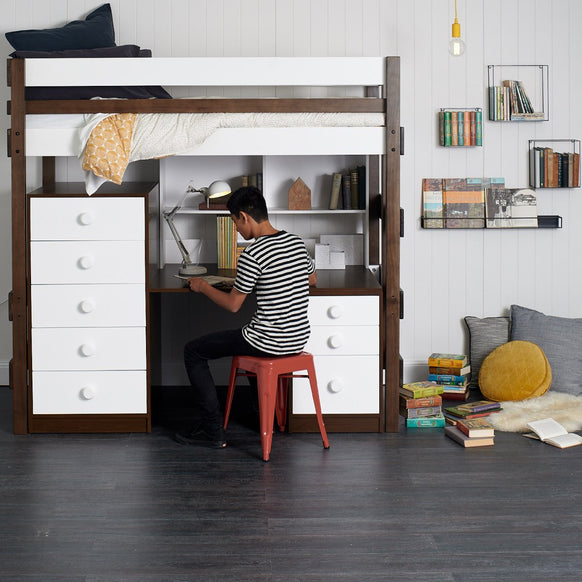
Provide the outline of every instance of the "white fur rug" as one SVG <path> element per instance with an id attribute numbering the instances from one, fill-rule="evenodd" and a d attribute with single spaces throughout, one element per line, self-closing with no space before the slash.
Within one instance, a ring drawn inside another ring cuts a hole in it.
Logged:
<path id="1" fill-rule="evenodd" d="M 487 417 L 488 421 L 498 430 L 509 432 L 530 432 L 527 426 L 528 422 L 550 417 L 560 423 L 570 432 L 582 430 L 582 396 L 575 396 L 570 394 L 550 391 L 540 397 L 528 399 L 523 401 L 512 401 L 502 402 L 502 410 Z"/>

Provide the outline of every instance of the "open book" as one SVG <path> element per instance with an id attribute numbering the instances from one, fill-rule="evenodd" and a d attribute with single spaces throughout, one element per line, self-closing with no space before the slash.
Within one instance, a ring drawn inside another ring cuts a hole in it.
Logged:
<path id="1" fill-rule="evenodd" d="M 530 429 L 534 431 L 534 434 L 528 433 L 524 434 L 525 437 L 538 439 L 548 444 L 561 448 L 566 448 L 582 444 L 582 436 L 574 433 L 570 433 L 560 424 L 552 418 L 545 419 L 531 422 L 526 424 Z"/>

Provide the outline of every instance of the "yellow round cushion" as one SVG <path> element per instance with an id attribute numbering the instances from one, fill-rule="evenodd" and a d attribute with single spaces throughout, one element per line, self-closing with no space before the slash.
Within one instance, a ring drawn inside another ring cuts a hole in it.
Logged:
<path id="1" fill-rule="evenodd" d="M 528 341 L 514 340 L 501 345 L 491 352 L 484 360 L 480 369 L 478 381 L 481 392 L 485 398 L 495 401 L 518 401 L 540 396 L 549 389 L 552 379 L 551 367 L 543 351 L 538 345 Z"/>

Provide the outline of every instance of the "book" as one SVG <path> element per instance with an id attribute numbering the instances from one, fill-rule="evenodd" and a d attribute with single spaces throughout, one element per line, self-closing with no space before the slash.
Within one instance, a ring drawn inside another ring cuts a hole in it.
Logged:
<path id="1" fill-rule="evenodd" d="M 451 407 L 443 407 L 443 413 L 447 416 L 453 417 L 457 420 L 463 418 L 476 418 L 488 416 L 496 411 L 473 412 L 460 408 L 464 405 L 458 405 Z"/>
<path id="2" fill-rule="evenodd" d="M 537 227 L 537 199 L 535 190 L 527 188 L 487 188 L 485 197 L 486 223 L 487 228 Z"/>
<path id="3" fill-rule="evenodd" d="M 400 409 L 400 415 L 406 418 L 420 418 L 429 417 L 442 414 L 441 406 L 432 406 L 428 407 L 424 407 L 405 409 Z"/>
<path id="4" fill-rule="evenodd" d="M 438 395 L 429 396 L 417 398 L 410 397 L 400 394 L 399 397 L 399 404 L 401 408 L 415 408 L 433 406 L 442 406 L 442 396 Z"/>
<path id="5" fill-rule="evenodd" d="M 443 367 L 445 366 L 453 368 L 461 368 L 467 365 L 468 360 L 468 356 L 464 354 L 441 353 L 435 352 L 430 355 L 428 359 L 428 366 Z"/>
<path id="6" fill-rule="evenodd" d="M 490 446 L 494 445 L 494 437 L 472 438 L 461 432 L 457 426 L 450 425 L 445 427 L 445 435 L 461 445 L 467 448 L 471 447 Z"/>
<path id="7" fill-rule="evenodd" d="M 351 203 L 351 209 L 359 209 L 359 176 L 357 168 L 350 169 L 350 181 Z"/>
<path id="8" fill-rule="evenodd" d="M 471 438 L 476 437 L 494 437 L 494 427 L 488 421 L 483 418 L 475 418 L 473 419 L 459 419 L 455 426 L 462 432 Z"/>
<path id="9" fill-rule="evenodd" d="M 342 177 L 342 206 L 344 210 L 351 209 L 351 179 L 350 174 L 343 174 Z"/>
<path id="10" fill-rule="evenodd" d="M 470 395 L 470 390 L 467 388 L 461 391 L 454 391 L 446 390 L 446 385 L 442 395 L 443 399 L 457 401 L 465 401 L 465 402 L 469 399 Z"/>
<path id="11" fill-rule="evenodd" d="M 430 374 L 429 372 L 428 379 L 429 380 L 440 384 L 458 386 L 466 386 L 468 383 L 468 377 L 465 375 L 441 374 Z"/>
<path id="12" fill-rule="evenodd" d="M 476 413 L 497 410 L 501 410 L 501 403 L 493 401 L 485 400 L 481 400 L 458 406 L 460 409 L 465 410 L 471 413 Z"/>
<path id="13" fill-rule="evenodd" d="M 443 211 L 442 179 L 438 178 L 425 178 L 422 180 L 423 212 L 423 228 L 444 228 Z"/>
<path id="14" fill-rule="evenodd" d="M 407 383 L 401 386 L 399 390 L 400 394 L 414 398 L 424 397 L 443 394 L 443 386 L 430 381 L 419 381 L 417 382 Z"/>
<path id="15" fill-rule="evenodd" d="M 480 182 L 476 180 L 464 178 L 445 178 L 443 181 L 443 212 L 445 220 L 445 228 L 483 228 L 485 224 L 484 220 L 485 216 L 484 195 Z"/>
<path id="16" fill-rule="evenodd" d="M 559 423 L 552 418 L 547 418 L 527 423 L 528 428 L 532 430 L 534 434 L 525 433 L 524 436 L 531 438 L 536 438 L 546 443 L 559 448 L 566 448 L 582 444 L 582 436 L 575 433 L 570 433 Z"/>
<path id="17" fill-rule="evenodd" d="M 231 277 L 215 275 L 204 275 L 202 276 L 194 276 L 204 280 L 210 285 L 214 287 L 227 287 L 229 288 L 233 286 L 235 279 Z M 174 277 L 186 281 L 194 277 L 175 274 Z"/>
<path id="18" fill-rule="evenodd" d="M 365 210 L 367 206 L 367 202 L 366 171 L 366 165 L 362 165 L 357 167 L 358 177 L 358 191 L 359 209 Z"/>
<path id="19" fill-rule="evenodd" d="M 342 183 L 342 174 L 338 172 L 332 174 L 332 182 L 330 195 L 329 210 L 337 210 L 339 202 Z"/>
<path id="20" fill-rule="evenodd" d="M 445 427 L 445 417 L 441 414 L 430 417 L 411 418 L 406 419 L 406 424 L 407 428 L 422 428 Z"/>
<path id="21" fill-rule="evenodd" d="M 471 369 L 469 365 L 460 368 L 444 366 L 429 366 L 429 374 L 433 374 L 446 375 L 446 374 L 463 376 L 469 374 Z"/>

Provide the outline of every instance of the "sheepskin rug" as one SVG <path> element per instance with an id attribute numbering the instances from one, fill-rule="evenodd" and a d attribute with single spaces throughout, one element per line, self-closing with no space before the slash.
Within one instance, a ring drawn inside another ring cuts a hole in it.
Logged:
<path id="1" fill-rule="evenodd" d="M 570 432 L 582 430 L 582 397 L 564 393 L 550 391 L 541 396 L 521 401 L 511 401 L 501 402 L 502 410 L 487 417 L 488 421 L 498 430 L 508 432 L 530 432 L 526 424 L 535 420 L 539 420 L 550 417 L 557 421 Z"/>

